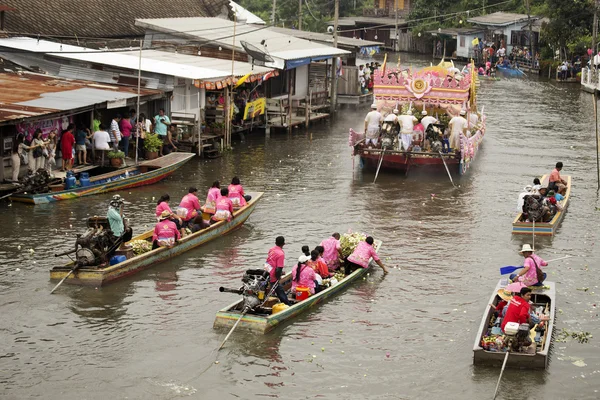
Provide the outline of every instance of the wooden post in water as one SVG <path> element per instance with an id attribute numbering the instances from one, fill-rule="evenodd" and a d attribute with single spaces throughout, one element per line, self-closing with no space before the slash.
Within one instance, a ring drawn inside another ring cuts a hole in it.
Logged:
<path id="1" fill-rule="evenodd" d="M 593 100 L 594 113 L 595 133 L 596 139 L 597 161 L 597 190 L 600 190 L 600 156 L 599 151 L 600 143 L 600 139 L 598 135 L 598 121 L 597 98 L 597 93 L 594 87 Z"/>

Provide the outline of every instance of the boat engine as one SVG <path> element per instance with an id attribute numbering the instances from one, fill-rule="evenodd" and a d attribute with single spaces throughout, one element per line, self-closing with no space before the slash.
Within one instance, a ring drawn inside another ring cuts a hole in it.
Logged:
<path id="1" fill-rule="evenodd" d="M 538 222 L 542 221 L 542 219 L 544 212 L 542 204 L 539 200 L 539 196 L 532 195 L 528 195 L 524 197 L 523 214 L 527 215 L 526 216 L 529 221 L 534 222 L 532 221 Z"/>
<path id="2" fill-rule="evenodd" d="M 520 324 L 517 332 L 514 338 L 513 338 L 511 346 L 512 346 L 511 351 L 522 352 L 533 343 L 530 338 L 530 329 L 529 324 L 525 323 L 524 324 Z"/>
<path id="3" fill-rule="evenodd" d="M 230 289 L 222 287 L 218 288 L 220 292 L 226 292 L 239 294 L 243 296 L 243 309 L 251 310 L 255 310 L 263 304 L 265 299 L 265 294 L 269 281 L 269 274 L 266 270 L 260 269 L 251 269 L 246 271 L 242 279 L 242 286 L 238 289 Z"/>
<path id="4" fill-rule="evenodd" d="M 32 194 L 42 193 L 46 193 L 50 191 L 49 186 L 53 179 L 50 176 L 49 172 L 45 169 L 40 168 L 34 173 L 28 170 L 27 175 L 21 179 L 21 183 L 23 187 L 21 191 Z"/>
<path id="5" fill-rule="evenodd" d="M 78 234 L 76 240 L 75 249 L 61 254 L 57 254 L 56 256 L 66 255 L 75 253 L 75 262 L 77 268 L 88 266 L 97 266 L 107 262 L 114 251 L 122 242 L 122 238 L 115 238 L 110 228 L 109 222 L 106 217 L 99 217 L 95 216 L 89 218 L 87 224 L 88 228 L 84 234 Z"/>

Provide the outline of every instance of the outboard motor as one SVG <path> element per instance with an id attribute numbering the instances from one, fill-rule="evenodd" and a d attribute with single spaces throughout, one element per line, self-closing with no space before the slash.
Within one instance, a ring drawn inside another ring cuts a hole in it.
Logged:
<path id="1" fill-rule="evenodd" d="M 531 221 L 540 222 L 543 216 L 543 207 L 539 199 L 539 196 L 533 195 L 526 195 L 524 198 L 523 210 L 523 214 L 527 216 L 527 220 Z"/>
<path id="2" fill-rule="evenodd" d="M 266 290 L 269 282 L 269 272 L 262 269 L 251 269 L 246 271 L 242 279 L 242 286 L 238 289 L 230 289 L 222 287 L 218 288 L 220 292 L 226 292 L 240 294 L 243 296 L 243 310 L 256 310 L 264 303 Z"/>
<path id="3" fill-rule="evenodd" d="M 52 180 L 48 171 L 45 169 L 40 168 L 34 174 L 29 170 L 26 176 L 22 177 L 20 182 L 23 186 L 22 191 L 31 194 L 46 193 L 50 191 L 49 185 L 51 184 Z"/>

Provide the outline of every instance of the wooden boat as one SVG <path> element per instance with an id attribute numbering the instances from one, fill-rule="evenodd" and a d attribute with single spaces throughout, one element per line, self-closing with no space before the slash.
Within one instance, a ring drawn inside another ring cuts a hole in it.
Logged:
<path id="1" fill-rule="evenodd" d="M 464 108 L 468 114 L 464 117 L 469 120 L 471 115 L 477 114 L 478 118 L 477 124 L 471 127 L 472 136 L 460 135 L 460 148 L 453 153 L 443 153 L 421 149 L 416 150 L 412 146 L 406 151 L 389 147 L 382 153 L 380 145 L 372 148 L 364 144 L 364 134 L 356 132 L 350 128 L 349 144 L 352 149 L 352 155 L 360 157 L 362 165 L 369 169 L 376 170 L 381 160 L 381 169 L 407 173 L 413 166 L 433 169 L 440 173 L 446 174 L 444 160 L 451 172 L 455 171 L 462 175 L 467 171 L 471 163 L 475 158 L 486 131 L 486 116 L 477 110 L 477 87 L 479 82 L 475 67 L 473 63 L 461 79 L 454 79 L 454 67 L 452 63 L 443 62 L 438 65 L 411 72 L 409 77 L 406 72 L 391 69 L 384 72 L 380 69 L 374 73 L 374 102 L 382 114 L 390 113 L 395 109 L 413 107 L 413 114 L 426 110 L 429 115 L 438 116 L 445 115 L 448 109 L 452 108 L 456 114 Z"/>
<path id="2" fill-rule="evenodd" d="M 569 202 L 571 190 L 571 176 L 565 176 L 563 177 L 567 182 L 567 190 L 564 199 L 559 203 L 563 208 L 563 210 L 557 212 L 550 222 L 535 222 L 535 234 L 550 236 L 556 233 L 557 228 L 564 218 Z M 512 223 L 512 234 L 534 234 L 534 224 L 531 222 L 521 221 L 522 217 L 522 213 L 519 213 Z M 544 175 L 540 180 L 542 183 L 542 187 L 547 187 L 549 175 Z"/>
<path id="3" fill-rule="evenodd" d="M 304 300 L 293 305 L 278 313 L 269 315 L 268 314 L 258 315 L 249 313 L 242 317 L 237 327 L 239 329 L 252 331 L 264 334 L 275 328 L 277 325 L 294 317 L 340 292 L 344 291 L 350 284 L 358 280 L 365 275 L 372 268 L 359 268 L 343 279 L 337 284 L 311 296 Z M 216 328 L 231 328 L 239 318 L 243 308 L 243 299 L 240 299 L 217 312 L 213 327 Z M 283 277 L 281 281 L 286 291 L 290 289 L 292 276 L 291 272 Z M 268 310 L 274 304 L 279 302 L 277 298 L 272 298 L 264 304 Z M 377 239 L 374 244 L 376 250 L 379 250 L 382 242 Z M 372 266 L 373 260 L 368 267 Z"/>
<path id="4" fill-rule="evenodd" d="M 32 194 L 15 194 L 10 196 L 10 200 L 20 202 L 35 204 L 41 204 L 64 200 L 74 199 L 113 191 L 120 190 L 152 184 L 160 181 L 169 176 L 194 156 L 194 153 L 175 152 L 153 160 L 142 161 L 136 166 L 124 168 L 105 174 L 89 177 L 89 185 L 82 186 L 79 180 L 76 187 L 65 190 L 65 186 L 62 184 L 50 186 L 50 191 L 46 193 Z"/>
<path id="5" fill-rule="evenodd" d="M 535 306 L 548 306 L 550 316 L 544 335 L 541 340 L 541 346 L 537 348 L 535 354 L 529 354 L 513 352 L 508 356 L 507 366 L 516 368 L 543 369 L 547 367 L 549 359 L 549 352 L 552 341 L 552 337 L 554 326 L 556 300 L 555 283 L 546 281 L 542 288 L 530 287 L 533 291 L 531 300 Z M 475 365 L 488 365 L 501 366 L 504 360 L 506 353 L 485 350 L 481 345 L 482 338 L 488 333 L 490 320 L 494 311 L 488 304 L 496 306 L 500 300 L 497 292 L 507 286 L 502 284 L 502 280 L 500 280 L 487 304 L 483 316 L 475 341 L 473 350 L 474 354 L 473 361 Z"/>
<path id="6" fill-rule="evenodd" d="M 524 77 L 525 73 L 518 68 L 508 67 L 507 67 L 499 65 L 495 68 L 497 69 L 497 73 L 507 77 Z"/>
<path id="7" fill-rule="evenodd" d="M 253 193 L 246 193 L 253 197 L 246 206 L 234 212 L 234 218 L 230 221 L 221 221 L 207 228 L 187 236 L 182 239 L 170 248 L 162 247 L 140 255 L 129 258 L 125 261 L 115 265 L 102 267 L 84 267 L 77 270 L 67 279 L 65 283 L 98 287 L 127 276 L 134 274 L 185 252 L 228 233 L 242 225 L 254 210 L 263 193 L 257 192 Z M 56 267 L 50 270 L 50 280 L 62 280 L 73 267 L 73 262 L 64 266 Z M 153 229 L 132 238 L 132 241 L 139 240 L 152 240 Z"/>

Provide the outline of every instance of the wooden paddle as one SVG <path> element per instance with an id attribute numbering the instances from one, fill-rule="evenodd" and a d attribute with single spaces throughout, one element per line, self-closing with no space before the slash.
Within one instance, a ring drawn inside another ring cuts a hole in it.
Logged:
<path id="1" fill-rule="evenodd" d="M 454 183 L 450 172 L 445 161 L 444 156 L 443 156 L 441 151 L 438 151 L 442 160 L 448 175 L 453 186 L 456 188 L 456 185 Z"/>
<path id="2" fill-rule="evenodd" d="M 500 268 L 500 274 L 503 275 L 511 273 L 519 269 L 523 268 L 523 266 L 505 266 Z M 550 260 L 547 261 L 548 263 L 568 258 L 575 257 L 577 256 L 566 255 L 568 256 L 566 256 Z"/>
<path id="3" fill-rule="evenodd" d="M 246 314 L 250 309 L 247 306 L 243 311 L 238 319 L 223 341 L 219 347 L 217 351 L 218 351 L 223 347 L 225 343 L 236 328 L 239 323 L 241 320 Z"/>
<path id="4" fill-rule="evenodd" d="M 508 345 L 507 350 L 503 363 L 501 371 L 495 390 L 493 398 L 495 400 L 497 396 L 499 387 L 501 380 L 510 352 L 510 347 L 512 343 L 512 339 L 510 339 Z"/>

